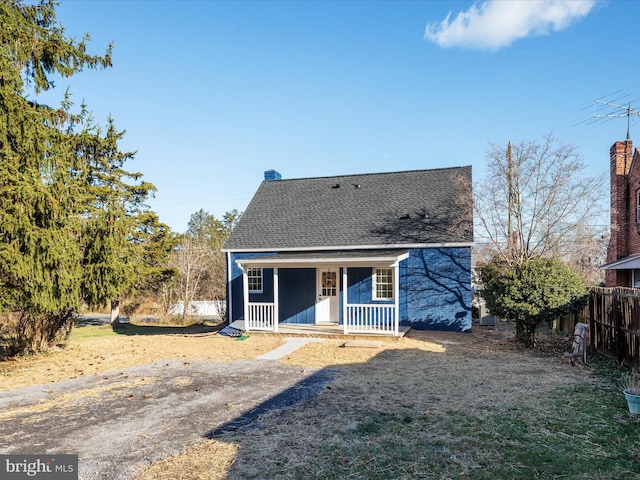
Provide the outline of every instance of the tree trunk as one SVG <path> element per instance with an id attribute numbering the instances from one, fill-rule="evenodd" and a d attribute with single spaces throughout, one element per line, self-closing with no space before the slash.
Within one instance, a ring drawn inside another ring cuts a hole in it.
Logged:
<path id="1" fill-rule="evenodd" d="M 528 348 L 534 347 L 535 343 L 535 335 L 536 329 L 535 325 L 529 324 L 523 320 L 516 319 L 516 338 L 519 343 Z"/>
<path id="2" fill-rule="evenodd" d="M 110 323 L 113 329 L 122 327 L 122 325 L 120 322 L 120 300 L 111 300 L 111 312 Z"/>

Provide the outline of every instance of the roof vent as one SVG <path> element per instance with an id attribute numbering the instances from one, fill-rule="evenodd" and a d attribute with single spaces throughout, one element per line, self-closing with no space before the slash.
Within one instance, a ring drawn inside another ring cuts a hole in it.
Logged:
<path id="1" fill-rule="evenodd" d="M 267 181 L 280 180 L 282 177 L 280 173 L 272 169 L 270 169 L 264 172 L 264 180 Z"/>
<path id="2" fill-rule="evenodd" d="M 330 188 L 335 189 L 336 189 L 340 188 L 340 183 L 337 183 L 335 184 Z"/>

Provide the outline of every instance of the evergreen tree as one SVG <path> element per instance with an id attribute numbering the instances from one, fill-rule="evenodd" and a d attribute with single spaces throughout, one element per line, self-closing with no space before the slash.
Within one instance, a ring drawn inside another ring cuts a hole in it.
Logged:
<path id="1" fill-rule="evenodd" d="M 136 216 L 144 211 L 144 200 L 154 187 L 140 180 L 140 174 L 127 173 L 122 166 L 133 154 L 120 152 L 117 145 L 123 133 L 117 132 L 111 120 L 104 135 L 92 121 L 84 105 L 78 113 L 73 113 L 69 95 L 65 94 L 60 106 L 55 108 L 35 102 L 30 97 L 53 87 L 52 77 L 68 77 L 87 68 L 111 67 L 111 46 L 103 56 L 87 54 L 88 35 L 78 42 L 64 37 L 64 29 L 56 23 L 55 4 L 52 0 L 25 3 L 14 0 L 5 0 L 0 3 L 0 233 L 0 308 L 3 314 L 0 332 L 12 353 L 46 347 L 67 331 L 73 314 L 83 302 L 99 304 L 116 297 L 133 282 L 133 250 L 129 247 Z"/>
<path id="2" fill-rule="evenodd" d="M 86 189 L 86 202 L 82 203 L 83 233 L 81 244 L 83 249 L 83 265 L 82 298 L 89 306 L 103 306 L 110 300 L 117 306 L 120 294 L 133 286 L 141 272 L 137 262 L 142 259 L 137 251 L 140 247 L 139 242 L 134 241 L 137 232 L 147 210 L 144 202 L 154 187 L 147 182 L 141 181 L 142 173 L 132 173 L 123 169 L 124 162 L 133 159 L 134 153 L 119 151 L 117 143 L 124 133 L 116 130 L 113 120 L 109 118 L 109 125 L 103 137 L 99 129 L 89 122 L 81 133 L 75 136 L 77 154 L 83 161 L 83 171 L 79 175 Z M 112 321 L 118 318 L 117 313 Z"/>

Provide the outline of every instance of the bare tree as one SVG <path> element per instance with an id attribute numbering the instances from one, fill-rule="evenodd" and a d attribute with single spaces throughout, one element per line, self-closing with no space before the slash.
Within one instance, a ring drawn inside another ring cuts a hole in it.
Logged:
<path id="1" fill-rule="evenodd" d="M 189 308 L 194 300 L 213 300 L 218 313 L 223 320 L 226 318 L 226 284 L 225 277 L 226 265 L 225 254 L 220 250 L 237 222 L 241 214 L 236 209 L 225 213 L 222 219 L 218 219 L 202 209 L 191 215 L 186 233 L 181 236 L 178 246 L 173 253 L 171 266 L 179 272 L 176 281 L 166 284 L 163 293 L 163 298 L 166 304 L 175 300 L 184 302 L 183 319 L 190 313 Z"/>
<path id="2" fill-rule="evenodd" d="M 174 251 L 170 263 L 171 267 L 176 268 L 179 273 L 175 285 L 177 291 L 176 298 L 182 301 L 184 305 L 182 316 L 183 320 L 189 313 L 189 307 L 192 301 L 196 299 L 201 289 L 201 284 L 206 277 L 209 270 L 208 265 L 209 251 L 201 242 L 188 235 L 183 235 L 178 246 Z"/>
<path id="3" fill-rule="evenodd" d="M 222 319 L 226 321 L 226 257 L 221 249 L 242 214 L 235 209 L 225 213 L 220 220 L 201 208 L 199 211 L 191 215 L 186 234 L 199 244 L 201 248 L 207 255 L 201 259 L 206 265 L 207 271 L 199 286 L 199 294 L 202 298 L 213 300 L 217 312 Z"/>
<path id="4" fill-rule="evenodd" d="M 509 266 L 520 265 L 533 258 L 558 258 L 569 262 L 574 257 L 576 246 L 603 235 L 606 207 L 603 203 L 606 191 L 603 177 L 588 176 L 584 174 L 584 165 L 575 146 L 559 142 L 552 134 L 542 135 L 541 141 L 530 141 L 502 146 L 492 144 L 488 155 L 488 172 L 483 180 L 474 185 L 474 205 L 476 216 L 476 229 L 478 237 L 490 243 L 492 255 Z"/>

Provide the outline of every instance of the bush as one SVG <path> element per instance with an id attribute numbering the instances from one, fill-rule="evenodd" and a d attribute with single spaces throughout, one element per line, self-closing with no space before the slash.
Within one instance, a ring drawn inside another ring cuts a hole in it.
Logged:
<path id="1" fill-rule="evenodd" d="M 70 309 L 55 313 L 44 313 L 22 312 L 5 315 L 1 318 L 0 331 L 0 351 L 3 356 L 12 356 L 40 351 L 67 340 L 73 325 L 73 313 Z"/>
<path id="2" fill-rule="evenodd" d="M 587 290 L 583 278 L 560 261 L 552 259 L 532 259 L 518 266 L 506 268 L 494 263 L 483 266 L 481 273 L 485 288 L 483 295 L 491 312 L 501 317 L 516 320 L 516 336 L 519 342 L 528 347 L 534 346 L 536 329 L 539 325 L 551 322 L 559 316 L 577 311 L 584 306 L 587 296 Z"/>

